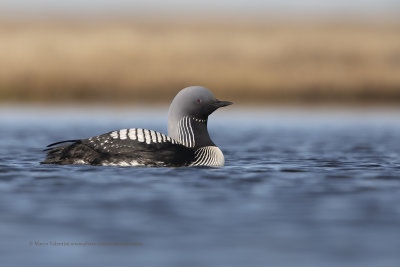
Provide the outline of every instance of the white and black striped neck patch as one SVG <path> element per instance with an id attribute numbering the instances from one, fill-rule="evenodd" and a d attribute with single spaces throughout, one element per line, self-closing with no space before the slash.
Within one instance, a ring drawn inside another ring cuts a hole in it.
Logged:
<path id="1" fill-rule="evenodd" d="M 178 123 L 178 138 L 181 143 L 187 147 L 194 147 L 195 145 L 195 139 L 192 124 L 190 117 L 186 116 L 184 116 Z"/>
<path id="2" fill-rule="evenodd" d="M 198 119 L 193 117 L 185 116 L 181 118 L 181 119 L 178 123 L 178 138 L 179 142 L 180 142 L 187 147 L 195 147 L 196 143 L 195 138 L 193 126 L 194 123 L 205 123 L 208 121 L 205 119 Z"/>
<path id="3" fill-rule="evenodd" d="M 193 163 L 189 166 L 205 166 L 216 167 L 220 167 L 224 166 L 225 161 L 224 160 L 224 156 L 222 152 L 218 147 L 214 146 L 205 146 L 207 147 L 202 147 L 196 150 L 195 153 L 195 159 Z"/>
<path id="4" fill-rule="evenodd" d="M 174 144 L 175 144 L 179 143 L 175 140 L 166 135 L 156 131 L 138 128 L 132 128 L 130 129 L 123 129 L 118 131 L 114 131 L 109 134 L 113 139 L 117 139 L 124 140 L 128 139 L 132 140 L 136 140 L 139 142 L 144 142 L 148 144 L 155 143 L 164 143 L 168 142 Z"/>

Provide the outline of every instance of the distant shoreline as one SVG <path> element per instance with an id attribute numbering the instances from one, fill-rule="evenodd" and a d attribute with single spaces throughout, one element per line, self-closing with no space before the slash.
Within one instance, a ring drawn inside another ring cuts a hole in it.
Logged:
<path id="1" fill-rule="evenodd" d="M 365 21 L 351 22 L 346 21 L 311 23 L 278 22 L 273 20 L 259 21 L 219 21 L 195 20 L 185 23 L 174 21 L 151 20 L 146 21 L 134 20 L 43 20 L 35 21 L 24 20 L 16 21 L 0 20 L 0 58 L 4 67 L 0 69 L 0 103 L 14 102 L 29 103 L 97 103 L 101 102 L 114 103 L 167 103 L 175 93 L 186 86 L 201 85 L 208 87 L 218 96 L 222 96 L 235 102 L 249 103 L 306 104 L 344 104 L 353 105 L 400 104 L 400 22 Z"/>

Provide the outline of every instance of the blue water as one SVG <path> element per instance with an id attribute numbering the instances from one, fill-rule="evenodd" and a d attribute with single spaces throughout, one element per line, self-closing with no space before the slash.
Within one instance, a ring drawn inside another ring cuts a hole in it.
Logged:
<path id="1" fill-rule="evenodd" d="M 166 132 L 166 111 L 162 108 L 154 110 L 128 109 L 32 108 L 0 107 L 0 266 L 117 266 L 123 264 L 131 266 L 369 266 L 400 266 L 400 110 L 392 110 L 254 109 L 252 110 L 231 107 L 211 115 L 209 127 L 211 136 L 225 154 L 226 166 L 218 169 L 196 168 L 140 168 L 39 165 L 44 158 L 43 148 L 49 143 L 65 139 L 84 138 L 121 128 L 140 127 Z M 50 242 L 65 242 L 63 247 Z"/>

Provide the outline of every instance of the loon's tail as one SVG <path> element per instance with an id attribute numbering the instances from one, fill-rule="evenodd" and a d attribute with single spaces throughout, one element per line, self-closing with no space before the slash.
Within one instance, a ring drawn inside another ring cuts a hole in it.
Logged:
<path id="1" fill-rule="evenodd" d="M 64 143 L 71 142 L 76 143 L 80 141 L 81 140 L 63 140 L 65 141 L 61 141 L 50 144 L 45 147 L 49 147 L 48 148 L 43 150 L 43 151 L 47 151 L 52 149 L 54 148 L 50 148 L 53 146 Z"/>
<path id="2" fill-rule="evenodd" d="M 43 151 L 47 151 L 47 155 L 46 159 L 40 164 L 65 164 L 66 156 L 73 146 L 75 144 L 80 143 L 80 140 L 65 140 L 67 141 L 62 141 L 54 143 L 51 144 L 47 146 L 48 148 L 43 150 Z M 64 143 L 68 143 L 66 142 L 73 142 L 73 144 L 64 145 L 55 147 L 51 147 L 53 146 Z"/>

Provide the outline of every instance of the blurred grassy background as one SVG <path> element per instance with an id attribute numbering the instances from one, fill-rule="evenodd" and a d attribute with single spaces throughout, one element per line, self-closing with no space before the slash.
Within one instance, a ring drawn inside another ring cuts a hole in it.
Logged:
<path id="1" fill-rule="evenodd" d="M 223 19 L 197 16 L 180 20 L 169 17 L 158 19 L 141 17 L 141 19 L 93 16 L 87 19 L 78 18 L 35 18 L 1 19 L 0 24 L 0 102 L 96 102 L 125 103 L 146 101 L 169 102 L 179 89 L 192 85 L 202 85 L 208 87 L 219 97 L 245 103 L 346 103 L 355 104 L 372 103 L 395 104 L 400 103 L 400 20 L 370 19 L 321 19 L 316 20 L 242 19 L 227 16 Z"/>

